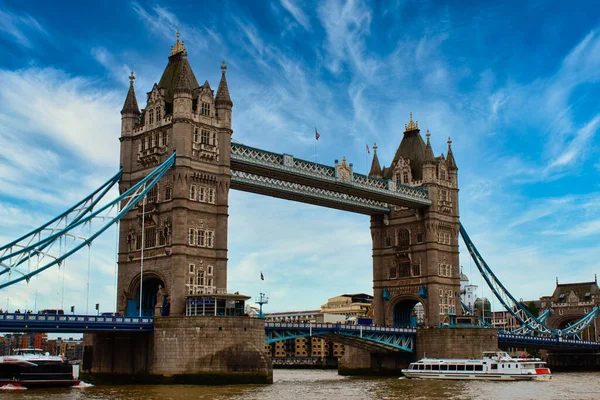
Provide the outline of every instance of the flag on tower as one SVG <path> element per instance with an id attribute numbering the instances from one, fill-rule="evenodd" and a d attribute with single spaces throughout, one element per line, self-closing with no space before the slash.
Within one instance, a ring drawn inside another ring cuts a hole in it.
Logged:
<path id="1" fill-rule="evenodd" d="M 265 281 L 264 280 L 264 276 L 261 270 L 260 274 L 261 276 L 261 280 Z"/>
<path id="2" fill-rule="evenodd" d="M 317 130 L 317 128 L 315 128 L 315 139 L 318 140 L 319 140 L 320 136 L 320 135 Z"/>
<path id="3" fill-rule="evenodd" d="M 366 144 L 366 150 L 368 154 L 370 154 L 370 150 L 368 144 Z"/>

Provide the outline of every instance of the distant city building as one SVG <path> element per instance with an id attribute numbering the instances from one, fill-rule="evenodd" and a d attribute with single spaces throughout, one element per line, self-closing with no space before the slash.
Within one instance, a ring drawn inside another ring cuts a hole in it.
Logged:
<path id="1" fill-rule="evenodd" d="M 477 298 L 476 294 L 478 286 L 474 284 L 470 284 L 470 282 L 468 278 L 465 274 L 461 272 L 460 277 L 460 297 L 462 302 L 470 308 L 474 310 L 475 302 Z"/>
<path id="2" fill-rule="evenodd" d="M 301 323 L 323 323 L 324 321 L 323 315 L 320 310 L 307 310 L 303 311 L 293 311 L 279 312 L 265 313 L 265 320 L 268 322 L 278 322 Z"/>
<path id="3" fill-rule="evenodd" d="M 373 304 L 373 296 L 365 293 L 359 293 L 357 294 L 344 294 L 335 297 L 329 298 L 327 303 L 321 306 L 321 312 L 324 314 L 330 314 L 343 315 L 348 318 L 353 317 L 366 317 L 371 309 Z"/>

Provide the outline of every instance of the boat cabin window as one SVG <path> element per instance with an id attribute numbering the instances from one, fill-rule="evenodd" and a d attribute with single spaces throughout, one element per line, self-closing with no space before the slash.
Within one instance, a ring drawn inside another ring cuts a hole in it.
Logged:
<path id="1" fill-rule="evenodd" d="M 424 366 L 425 367 L 423 364 L 419 364 L 421 365 L 418 365 L 418 369 L 420 370 L 424 370 Z"/>
<path id="2" fill-rule="evenodd" d="M 466 365 L 466 371 L 474 371 L 474 366 L 472 365 Z"/>
<path id="3" fill-rule="evenodd" d="M 456 371 L 457 367 L 456 365 L 449 365 L 448 368 L 449 371 Z"/>
<path id="4" fill-rule="evenodd" d="M 491 364 L 491 369 L 493 370 L 497 370 L 498 366 L 497 364 Z"/>
<path id="5" fill-rule="evenodd" d="M 535 368 L 542 368 L 545 366 L 542 364 L 535 364 Z"/>
<path id="6" fill-rule="evenodd" d="M 432 365 L 432 370 L 437 370 L 435 371 L 439 370 L 439 365 Z"/>
<path id="7" fill-rule="evenodd" d="M 457 365 L 456 367 L 458 371 L 465 371 L 465 365 Z"/>
<path id="8" fill-rule="evenodd" d="M 425 365 L 425 370 L 431 370 L 431 365 Z"/>
<path id="9" fill-rule="evenodd" d="M 475 365 L 475 371 L 483 371 L 483 365 Z"/>
<path id="10" fill-rule="evenodd" d="M 440 365 L 440 370 L 445 371 L 449 370 L 448 369 L 448 365 Z"/>

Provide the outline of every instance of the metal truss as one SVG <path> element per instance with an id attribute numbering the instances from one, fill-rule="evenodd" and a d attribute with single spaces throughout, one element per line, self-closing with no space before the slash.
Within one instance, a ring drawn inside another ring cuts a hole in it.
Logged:
<path id="1" fill-rule="evenodd" d="M 537 321 L 540 323 L 546 324 L 545 323 L 551 314 L 551 309 L 547 308 L 544 312 L 537 317 Z M 522 327 L 516 329 L 511 332 L 513 334 L 517 334 L 528 335 L 532 333 L 533 331 L 527 326 L 520 326 Z"/>
<path id="2" fill-rule="evenodd" d="M 148 175 L 115 199 L 104 199 L 111 188 L 117 184 L 121 175 L 121 171 L 90 195 L 62 214 L 26 235 L 2 247 L 0 254 L 0 265 L 3 269 L 2 274 L 8 273 L 8 280 L 0 285 L 0 289 L 24 280 L 28 281 L 34 276 L 55 265 L 60 266 L 64 260 L 85 246 L 90 246 L 97 237 L 118 221 L 139 202 L 143 200 L 148 191 L 154 186 L 175 162 L 175 152 L 169 158 Z"/>
<path id="3" fill-rule="evenodd" d="M 480 316 L 475 313 L 475 312 L 462 301 L 460 302 L 464 312 L 468 315 L 473 316 L 477 318 L 481 325 L 490 328 L 494 328 L 494 326 L 486 321 Z M 528 335 L 532 333 L 532 330 L 527 327 L 529 326 L 522 326 L 510 332 L 498 329 L 498 331 L 508 334 L 515 334 Z M 537 317 L 537 321 L 541 323 L 545 323 L 545 322 L 551 314 L 551 309 L 547 308 L 544 312 Z"/>
<path id="4" fill-rule="evenodd" d="M 545 321 L 541 321 L 535 317 L 518 301 L 510 293 L 491 270 L 470 239 L 462 224 L 460 226 L 460 232 L 467 248 L 479 271 L 494 294 L 504 307 L 508 311 L 530 332 L 557 337 L 575 336 L 592 324 L 595 318 L 600 311 L 599 307 L 595 306 L 593 310 L 581 319 L 572 325 L 561 330 L 552 328 L 546 325 Z"/>
<path id="5" fill-rule="evenodd" d="M 416 329 L 395 328 L 371 326 L 336 324 L 288 323 L 265 323 L 265 338 L 267 344 L 296 338 L 316 336 L 337 336 L 342 342 L 349 338 L 352 343 L 359 345 L 361 343 L 366 346 L 381 348 L 388 350 L 395 351 L 413 352 Z"/>
<path id="6" fill-rule="evenodd" d="M 367 213 L 389 213 L 389 208 L 387 203 L 371 199 L 325 189 L 309 186 L 245 172 L 239 171 L 232 169 L 231 176 L 232 186 L 236 184 L 242 186 L 256 188 L 260 188 L 268 192 L 274 192 L 311 199 L 314 202 L 322 202 L 342 205 L 363 210 Z"/>
<path id="7" fill-rule="evenodd" d="M 231 160 L 237 162 L 286 173 L 291 173 L 298 176 L 312 178 L 333 183 L 344 183 L 367 191 L 394 197 L 400 200 L 405 200 L 426 206 L 432 205 L 426 190 L 403 185 L 398 185 L 393 182 L 367 176 L 362 174 L 352 173 L 348 182 L 340 180 L 336 173 L 336 168 L 295 158 L 291 155 L 275 153 L 239 144 L 231 143 Z"/>
<path id="8" fill-rule="evenodd" d="M 19 250 L 27 248 L 34 244 L 42 241 L 57 232 L 61 231 L 71 224 L 75 223 L 92 210 L 106 194 L 121 178 L 122 174 L 122 169 L 92 193 L 53 219 L 23 236 L 5 245 L 0 247 L 0 276 L 13 271 L 22 275 L 24 273 L 14 268 L 28 261 L 28 258 L 24 257 L 14 260 L 12 267 L 3 261 Z M 37 250 L 41 252 L 45 250 L 46 246 L 42 246 Z"/>

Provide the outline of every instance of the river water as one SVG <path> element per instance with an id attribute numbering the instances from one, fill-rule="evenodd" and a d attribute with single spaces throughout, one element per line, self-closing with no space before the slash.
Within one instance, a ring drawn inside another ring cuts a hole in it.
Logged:
<path id="1" fill-rule="evenodd" d="M 234 400 L 258 399 L 263 400 L 342 399 L 346 400 L 363 399 L 367 400 L 418 399 L 508 399 L 512 400 L 531 399 L 583 400 L 600 398 L 600 372 L 574 373 L 554 373 L 552 380 L 547 382 L 499 382 L 414 380 L 391 378 L 368 378 L 340 377 L 335 370 L 274 370 L 274 384 L 270 385 L 199 386 L 96 386 L 81 388 L 21 390 L 0 390 L 0 399 L 75 400 L 137 400 L 146 399 L 169 400 Z"/>

